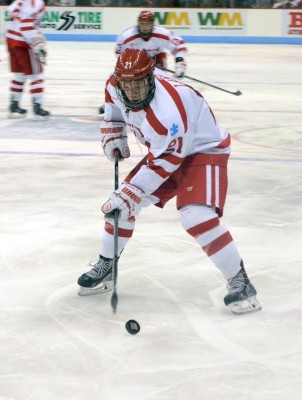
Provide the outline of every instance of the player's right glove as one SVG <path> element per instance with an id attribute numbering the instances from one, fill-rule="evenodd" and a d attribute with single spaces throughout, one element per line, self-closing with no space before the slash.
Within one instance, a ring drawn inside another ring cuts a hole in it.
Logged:
<path id="1" fill-rule="evenodd" d="M 127 139 L 126 126 L 124 122 L 103 121 L 100 128 L 102 145 L 104 153 L 110 161 L 115 161 L 114 150 L 119 150 L 119 159 L 124 161 L 124 158 L 128 158 L 130 155 L 130 151 Z"/>
<path id="2" fill-rule="evenodd" d="M 123 182 L 116 191 L 112 192 L 109 199 L 104 203 L 102 207 L 102 211 L 105 215 L 105 218 L 112 218 L 114 214 L 114 210 L 119 209 L 119 219 L 122 221 L 128 220 L 129 218 L 134 217 L 139 214 L 143 206 L 143 202 L 144 192 L 139 188 L 127 182 Z"/>
<path id="3" fill-rule="evenodd" d="M 177 57 L 175 60 L 175 75 L 177 78 L 181 78 L 185 75 L 186 71 L 186 69 L 187 65 L 183 58 L 184 57 Z"/>
<path id="4" fill-rule="evenodd" d="M 41 33 L 39 31 L 32 41 L 30 45 L 35 55 L 40 61 L 42 64 L 46 64 L 46 55 L 47 57 L 46 45 L 44 35 Z"/>

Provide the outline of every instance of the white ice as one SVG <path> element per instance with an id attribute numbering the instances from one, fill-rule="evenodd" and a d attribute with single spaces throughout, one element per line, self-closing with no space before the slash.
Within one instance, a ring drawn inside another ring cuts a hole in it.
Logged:
<path id="1" fill-rule="evenodd" d="M 300 45 L 276 45 L 189 44 L 187 74 L 231 91 L 241 90 L 243 95 L 237 97 L 202 84 L 186 81 L 203 93 L 219 120 L 232 134 L 232 154 L 229 167 L 229 193 L 222 223 L 228 226 L 238 246 L 263 308 L 261 312 L 236 317 L 222 304 L 226 291 L 224 278 L 181 227 L 173 200 L 163 211 L 154 207 L 146 209 L 137 221 L 137 228 L 119 263 L 118 308 L 114 316 L 110 304 L 111 293 L 83 298 L 77 295 L 77 277 L 89 269 L 88 262 L 98 257 L 100 232 L 103 222 L 100 207 L 113 188 L 113 165 L 103 156 L 100 143 L 98 108 L 104 99 L 104 83 L 114 64 L 113 43 L 80 43 L 48 42 L 49 55 L 46 76 L 45 106 L 53 115 L 48 122 L 34 122 L 31 115 L 21 121 L 7 119 L 9 73 L 5 46 L 0 44 L 0 113 L 0 197 L 1 201 L 0 230 L 1 261 L 0 270 L 0 400 L 235 400 L 300 400 L 302 396 L 302 143 L 302 54 Z M 122 178 L 146 152 L 131 138 L 132 158 L 119 166 Z M 123 326 L 128 319 L 135 319 L 141 324 L 141 333 L 131 337 Z M 21 105 L 31 110 L 29 95 L 27 90 Z M 169 59 L 169 66 L 173 69 L 173 59 Z"/>

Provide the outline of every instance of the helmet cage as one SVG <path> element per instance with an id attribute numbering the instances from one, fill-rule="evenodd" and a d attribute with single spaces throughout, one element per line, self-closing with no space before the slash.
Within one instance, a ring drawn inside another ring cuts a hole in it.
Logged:
<path id="1" fill-rule="evenodd" d="M 146 107 L 151 101 L 154 95 L 155 87 L 154 79 L 153 74 L 149 74 L 145 79 L 128 82 L 121 81 L 115 78 L 117 92 L 117 96 L 122 103 L 124 103 L 127 108 L 136 109 L 140 109 Z M 132 99 L 134 98 L 136 95 L 135 100 L 130 100 L 129 97 Z M 127 90 L 124 89 L 127 84 Z"/>

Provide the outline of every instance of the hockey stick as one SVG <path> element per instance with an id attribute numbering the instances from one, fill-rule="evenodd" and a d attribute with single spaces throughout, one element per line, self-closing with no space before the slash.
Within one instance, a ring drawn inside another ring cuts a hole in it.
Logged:
<path id="1" fill-rule="evenodd" d="M 111 298 L 111 304 L 114 315 L 116 312 L 118 302 L 118 298 L 116 286 L 117 284 L 118 262 L 118 223 L 119 211 L 116 209 L 114 212 L 114 250 L 113 261 L 112 272 L 113 288 L 113 292 Z M 119 183 L 119 152 L 116 148 L 114 151 L 114 189 L 117 190 Z"/>
<path id="2" fill-rule="evenodd" d="M 242 95 L 242 92 L 239 90 L 238 90 L 235 92 L 230 91 L 214 85 L 197 79 L 186 75 L 182 76 L 193 81 L 207 85 L 214 88 L 225 92 L 236 96 Z M 160 67 L 159 68 L 167 72 L 169 72 L 175 74 L 175 71 L 166 68 Z"/>

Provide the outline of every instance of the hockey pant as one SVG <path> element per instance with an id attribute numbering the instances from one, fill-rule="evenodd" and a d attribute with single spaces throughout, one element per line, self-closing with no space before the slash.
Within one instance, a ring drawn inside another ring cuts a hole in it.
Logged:
<path id="1" fill-rule="evenodd" d="M 36 103 L 43 104 L 44 83 L 44 79 L 42 65 L 41 63 L 30 48 L 16 47 L 9 47 L 11 71 L 14 75 L 10 85 L 10 96 L 12 101 L 20 101 L 23 93 L 26 80 L 28 80 L 30 85 L 30 92 L 32 100 Z"/>

